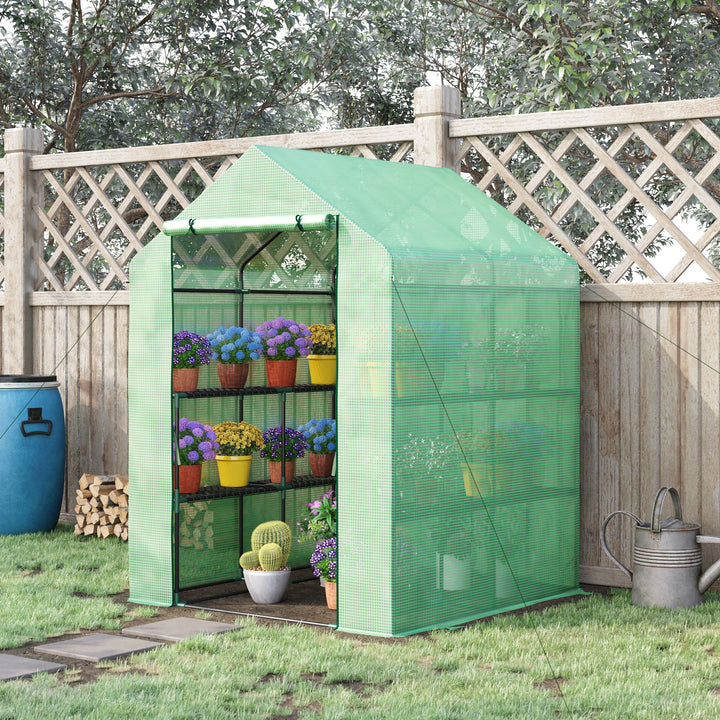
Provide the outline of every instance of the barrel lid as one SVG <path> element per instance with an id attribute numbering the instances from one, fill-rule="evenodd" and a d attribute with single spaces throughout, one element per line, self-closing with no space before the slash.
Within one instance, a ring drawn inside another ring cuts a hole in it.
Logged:
<path id="1" fill-rule="evenodd" d="M 5 383 L 44 383 L 57 382 L 57 376 L 53 375 L 44 376 L 36 375 L 4 375 L 0 374 L 0 384 Z"/>

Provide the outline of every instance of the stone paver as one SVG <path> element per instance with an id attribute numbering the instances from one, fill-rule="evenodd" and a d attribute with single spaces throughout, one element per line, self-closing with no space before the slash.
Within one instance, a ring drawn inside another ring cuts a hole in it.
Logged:
<path id="1" fill-rule="evenodd" d="M 65 669 L 65 665 L 30 658 L 22 657 L 10 654 L 0 653 L 0 681 L 5 681 L 30 677 L 36 673 L 47 672 L 57 672 Z"/>
<path id="2" fill-rule="evenodd" d="M 102 633 L 96 633 L 67 640 L 36 646 L 35 651 L 40 652 L 97 662 L 123 657 L 131 654 L 150 650 L 163 644 L 140 639 Z"/>
<path id="3" fill-rule="evenodd" d="M 122 634 L 164 641 L 179 641 L 195 635 L 222 633 L 238 629 L 237 625 L 194 618 L 179 617 L 123 628 Z"/>

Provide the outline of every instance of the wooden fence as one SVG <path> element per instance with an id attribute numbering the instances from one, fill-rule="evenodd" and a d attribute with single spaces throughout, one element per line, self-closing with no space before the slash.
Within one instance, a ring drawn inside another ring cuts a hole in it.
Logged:
<path id="1" fill-rule="evenodd" d="M 598 528 L 606 514 L 621 507 L 644 517 L 660 485 L 679 487 L 687 517 L 702 522 L 704 533 L 720 535 L 720 397 L 720 275 L 708 256 L 720 230 L 720 138 L 720 99 L 461 120 L 459 98 L 449 87 L 416 90 L 414 123 L 410 125 L 42 156 L 40 132 L 21 128 L 6 131 L 6 156 L 0 160 L 0 291 L 0 369 L 5 373 L 58 374 L 66 412 L 68 439 L 67 489 L 72 492 L 81 473 L 127 471 L 127 266 L 130 259 L 160 228 L 221 175 L 253 142 L 448 167 L 460 172 L 578 260 L 587 283 L 582 290 L 581 523 L 581 580 L 603 584 L 626 584 L 626 578 L 607 561 L 599 547 Z M 608 537 L 626 561 L 631 543 L 629 524 L 619 522 Z M 692 238 L 680 216 L 689 205 L 702 206 L 704 221 Z M 661 265 L 656 253 L 661 240 L 674 240 L 677 256 Z M 710 281 L 683 284 L 688 272 L 703 273 Z M 661 184 L 670 200 L 664 203 L 657 198 Z M 629 272 L 646 282 L 625 283 Z"/>

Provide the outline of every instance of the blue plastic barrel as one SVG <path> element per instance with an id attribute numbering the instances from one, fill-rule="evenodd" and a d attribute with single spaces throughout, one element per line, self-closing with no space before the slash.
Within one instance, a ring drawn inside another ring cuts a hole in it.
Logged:
<path id="1" fill-rule="evenodd" d="M 65 464 L 65 427 L 62 403 L 56 376 L 0 375 L 0 534 L 17 534 L 52 530 L 58 522 L 63 493 Z"/>

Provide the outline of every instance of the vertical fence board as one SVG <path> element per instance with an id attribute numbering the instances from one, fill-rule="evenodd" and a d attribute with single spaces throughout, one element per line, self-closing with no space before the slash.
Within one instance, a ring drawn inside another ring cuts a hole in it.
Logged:
<path id="1" fill-rule="evenodd" d="M 702 404 L 702 412 L 700 433 L 701 441 L 701 483 L 702 515 L 700 520 L 704 534 L 720 535 L 720 500 L 718 490 L 720 483 L 720 459 L 718 451 L 720 444 L 720 381 L 719 377 L 720 365 L 720 303 L 703 303 L 700 315 L 700 357 L 703 362 L 700 366 L 700 381 Z M 703 561 L 708 562 L 716 559 L 720 556 L 717 546 L 703 545 Z"/>
<path id="2" fill-rule="evenodd" d="M 599 521 L 622 505 L 623 500 L 620 484 L 620 437 L 618 431 L 620 425 L 619 364 L 619 321 L 617 309 L 610 304 L 603 303 L 598 306 L 598 456 L 599 493 L 598 516 Z M 619 522 L 616 527 L 615 533 L 619 539 L 619 548 L 625 548 L 627 535 L 625 522 Z M 600 559 L 600 565 L 610 566 L 610 561 L 603 553 Z"/>
<path id="3" fill-rule="evenodd" d="M 700 455 L 701 441 L 700 433 L 701 405 L 699 394 L 699 325 L 700 303 L 688 303 L 680 306 L 678 343 L 680 347 L 678 354 L 679 384 L 680 404 L 678 418 L 678 437 L 680 456 L 678 485 L 681 491 L 684 514 L 689 520 L 700 521 L 702 503 L 700 491 L 701 469 Z"/>
<path id="4" fill-rule="evenodd" d="M 600 564 L 600 549 L 598 537 L 599 523 L 599 499 L 600 487 L 598 473 L 598 303 L 586 303 L 581 306 L 581 412 L 580 445 L 581 449 L 580 472 L 580 562 L 582 566 L 594 567 Z"/>
<path id="5" fill-rule="evenodd" d="M 679 424 L 680 418 L 678 350 L 678 303 L 660 303 L 658 307 L 659 384 L 658 396 L 660 425 L 659 427 L 660 463 L 658 480 L 659 486 L 678 487 L 680 477 Z M 671 509 L 663 508 L 670 514 Z"/>
<path id="6" fill-rule="evenodd" d="M 642 329 L 640 335 L 640 381 L 639 385 L 640 419 L 638 430 L 640 435 L 639 468 L 639 492 L 641 508 L 647 507 L 648 499 L 653 497 L 659 487 L 660 467 L 660 398 L 662 391 L 660 384 L 659 347 L 656 333 L 658 328 L 658 303 L 647 303 L 640 307 L 639 318 L 642 323 Z M 647 513 L 647 508 L 642 512 Z"/>
<path id="7" fill-rule="evenodd" d="M 640 400 L 639 395 L 640 373 L 640 336 L 641 327 L 638 321 L 639 304 L 635 303 L 620 304 L 615 302 L 614 307 L 619 316 L 620 328 L 619 346 L 620 362 L 620 412 L 618 432 L 620 437 L 620 481 L 622 490 L 621 499 L 622 505 L 614 509 L 626 509 L 639 515 L 641 509 L 638 484 L 640 459 L 640 435 L 638 431 L 640 419 Z M 626 532 L 632 532 L 632 526 L 626 526 Z"/>

